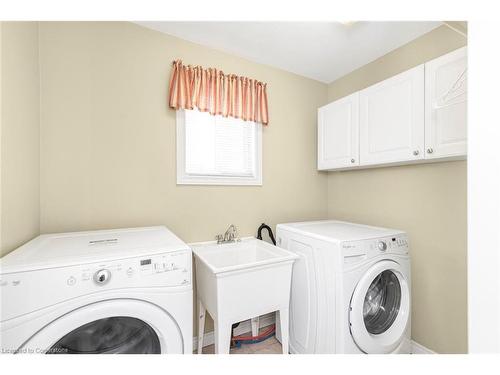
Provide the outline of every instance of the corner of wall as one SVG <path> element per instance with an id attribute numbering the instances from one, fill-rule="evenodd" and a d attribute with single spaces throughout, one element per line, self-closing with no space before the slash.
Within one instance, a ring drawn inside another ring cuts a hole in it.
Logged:
<path id="1" fill-rule="evenodd" d="M 328 100 L 333 101 L 370 86 L 376 83 L 435 58 L 459 48 L 467 45 L 467 37 L 447 24 L 442 25 L 369 63 L 338 79 L 328 85 Z"/>
<path id="2" fill-rule="evenodd" d="M 0 59 L 1 63 L 0 92 L 5 95 L 0 97 L 0 135 L 1 153 L 0 202 L 1 209 L 0 228 L 0 255 L 4 255 L 36 236 L 40 233 L 40 107 L 38 22 L 3 21 L 1 25 L 0 43 Z"/>
<path id="3" fill-rule="evenodd" d="M 467 165 L 465 161 L 401 166 L 337 172 L 328 172 L 328 217 L 380 226 L 397 228 L 407 232 L 411 241 L 412 271 L 412 338 L 437 352 L 448 353 L 462 353 L 467 351 L 467 272 L 466 268 L 467 238 Z M 337 80 L 329 85 L 328 100 L 333 101 L 466 45 L 467 38 L 447 26 L 443 25 L 426 34 Z M 389 181 L 398 181 L 397 189 L 388 189 Z M 452 279 L 442 275 L 453 275 Z"/>
<path id="4" fill-rule="evenodd" d="M 42 107 L 42 87 L 41 64 L 41 60 L 40 51 L 41 47 L 40 38 L 40 21 L 37 21 L 37 37 L 38 55 L 37 53 L 38 61 L 38 78 L 39 76 L 38 85 L 39 98 L 38 117 L 38 128 L 39 132 L 38 141 L 38 157 L 39 155 L 38 164 L 38 234 L 42 233 L 41 232 L 41 217 L 42 219 L 41 210 L 41 187 L 40 189 L 41 181 L 41 163 L 42 165 L 41 156 L 42 127 L 41 125 L 42 115 L 41 117 Z"/>
<path id="5" fill-rule="evenodd" d="M 3 191 L 2 184 L 2 153 L 3 155 L 2 148 L 2 131 L 3 123 L 2 118 L 3 120 L 2 102 L 3 98 L 2 97 L 3 86 L 2 61 L 3 51 L 2 36 L 3 23 L 4 22 L 0 21 L 0 257 L 2 253 L 2 232 L 3 234 L 2 225 L 2 214 L 1 216 L 2 208 L 2 195 Z"/>

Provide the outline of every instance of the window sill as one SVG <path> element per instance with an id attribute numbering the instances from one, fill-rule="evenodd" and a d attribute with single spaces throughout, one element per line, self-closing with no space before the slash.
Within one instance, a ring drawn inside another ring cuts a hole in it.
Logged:
<path id="1" fill-rule="evenodd" d="M 262 186 L 262 179 L 254 177 L 249 178 L 243 177 L 227 177 L 189 176 L 177 176 L 177 185 L 205 185 L 234 186 Z"/>

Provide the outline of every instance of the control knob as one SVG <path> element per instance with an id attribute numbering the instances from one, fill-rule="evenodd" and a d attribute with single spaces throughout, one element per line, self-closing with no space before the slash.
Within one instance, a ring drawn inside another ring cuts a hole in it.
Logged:
<path id="1" fill-rule="evenodd" d="M 385 241 L 379 241 L 377 245 L 378 249 L 381 251 L 386 251 L 387 247 L 387 245 Z"/>
<path id="2" fill-rule="evenodd" d="M 94 275 L 94 281 L 99 285 L 103 285 L 107 283 L 111 277 L 111 273 L 109 270 L 105 269 L 100 269 L 102 270 L 98 270 Z"/>

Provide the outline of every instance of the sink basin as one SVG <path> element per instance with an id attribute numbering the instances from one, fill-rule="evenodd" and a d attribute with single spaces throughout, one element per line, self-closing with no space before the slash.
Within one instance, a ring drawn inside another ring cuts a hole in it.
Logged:
<path id="1" fill-rule="evenodd" d="M 288 354 L 288 322 L 292 267 L 294 262 L 298 255 L 265 242 L 254 238 L 246 238 L 239 242 L 227 244 L 218 244 L 214 242 L 190 244 L 195 258 L 197 294 L 199 313 L 198 353 L 201 352 L 204 328 L 205 314 L 207 310 L 214 320 L 215 326 L 215 345 L 216 353 L 228 353 L 231 335 L 231 327 L 233 323 L 240 322 L 273 312 L 279 312 L 277 321 L 278 327 L 281 333 L 283 352 Z"/>
<path id="2" fill-rule="evenodd" d="M 198 259 L 215 274 L 222 274 L 227 272 L 241 270 L 283 262 L 292 261 L 298 257 L 296 254 L 272 245 L 264 241 L 253 238 L 247 238 L 239 242 L 224 244 L 217 244 L 212 242 L 206 243 L 192 244 L 191 246 L 196 258 Z"/>

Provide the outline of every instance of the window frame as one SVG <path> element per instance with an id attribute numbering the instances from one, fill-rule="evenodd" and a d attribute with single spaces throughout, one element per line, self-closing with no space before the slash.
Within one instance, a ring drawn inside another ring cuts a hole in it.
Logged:
<path id="1" fill-rule="evenodd" d="M 255 176 L 228 176 L 206 175 L 195 175 L 186 173 L 186 148 L 185 125 L 185 109 L 176 110 L 176 129 L 177 185 L 214 185 L 253 186 L 262 186 L 262 124 L 254 122 L 255 126 L 256 136 L 255 144 L 256 149 L 255 172 Z"/>

